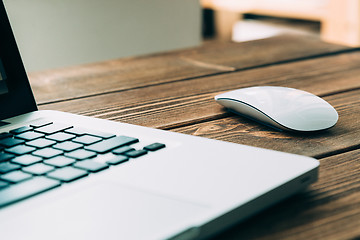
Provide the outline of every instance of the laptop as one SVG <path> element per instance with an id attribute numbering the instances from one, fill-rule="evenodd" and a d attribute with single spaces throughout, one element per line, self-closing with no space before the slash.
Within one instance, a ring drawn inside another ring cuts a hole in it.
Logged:
<path id="1" fill-rule="evenodd" d="M 303 189 L 317 180 L 319 162 L 313 158 L 209 139 L 149 128 L 55 111 L 38 111 L 4 7 L 1 0 L 0 9 L 0 121 L 0 230 L 2 239 L 125 239 L 129 240 L 136 239 L 206 239 L 287 197 Z"/>

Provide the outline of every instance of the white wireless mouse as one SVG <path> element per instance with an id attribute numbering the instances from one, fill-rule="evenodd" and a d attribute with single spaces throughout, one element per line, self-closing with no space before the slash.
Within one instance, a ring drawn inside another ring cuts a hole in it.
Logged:
<path id="1" fill-rule="evenodd" d="M 215 96 L 216 101 L 227 108 L 231 111 L 254 120 L 275 128 L 290 131 L 300 131 L 305 132 L 322 130 L 330 128 L 334 126 L 338 120 L 338 113 L 328 102 L 317 96 L 301 90 L 291 88 L 267 86 L 261 86 L 259 87 L 252 87 L 240 89 L 228 92 Z"/>

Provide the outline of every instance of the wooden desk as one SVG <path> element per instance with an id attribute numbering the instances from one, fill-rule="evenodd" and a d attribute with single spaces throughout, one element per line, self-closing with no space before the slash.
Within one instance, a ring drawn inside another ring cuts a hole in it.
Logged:
<path id="1" fill-rule="evenodd" d="M 316 39 L 296 36 L 281 36 L 263 40 L 241 43 L 210 43 L 198 48 L 155 55 L 123 59 L 51 71 L 30 74 L 31 83 L 40 109 L 53 109 L 174 131 L 178 132 L 311 156 L 320 160 L 320 179 L 306 191 L 278 204 L 217 236 L 215 239 L 353 239 L 360 236 L 360 63 L 360 50 L 324 43 Z M 336 108 L 340 116 L 338 124 L 328 131 L 311 134 L 291 134 L 278 132 L 227 112 L 213 100 L 214 96 L 224 91 L 256 85 L 272 85 L 292 87 L 308 91 L 321 96 Z"/>

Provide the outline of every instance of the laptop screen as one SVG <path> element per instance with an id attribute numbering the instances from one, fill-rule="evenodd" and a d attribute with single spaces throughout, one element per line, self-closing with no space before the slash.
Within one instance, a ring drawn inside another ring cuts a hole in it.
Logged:
<path id="1" fill-rule="evenodd" d="M 6 79 L 7 79 L 5 70 L 2 63 L 2 61 L 0 58 L 0 95 L 7 93 L 8 93 L 8 87 L 7 89 Z"/>
<path id="2" fill-rule="evenodd" d="M 37 110 L 36 104 L 33 96 L 25 70 L 14 37 L 5 9 L 4 5 L 2 0 L 0 0 L 0 120 Z"/>

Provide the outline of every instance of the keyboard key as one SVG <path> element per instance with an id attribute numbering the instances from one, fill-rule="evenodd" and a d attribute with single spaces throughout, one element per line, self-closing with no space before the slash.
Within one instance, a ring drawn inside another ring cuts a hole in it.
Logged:
<path id="1" fill-rule="evenodd" d="M 56 167 L 64 167 L 72 164 L 77 161 L 76 160 L 63 156 L 59 156 L 52 158 L 42 161 L 46 164 Z"/>
<path id="2" fill-rule="evenodd" d="M 39 163 L 26 167 L 22 168 L 22 171 L 32 174 L 37 175 L 41 175 L 45 174 L 54 170 L 55 168 L 51 166 L 43 164 L 44 163 Z"/>
<path id="3" fill-rule="evenodd" d="M 74 167 L 82 169 L 88 171 L 93 172 L 97 172 L 105 169 L 108 168 L 108 165 L 103 163 L 92 161 L 94 160 L 86 160 L 78 162 L 73 165 Z"/>
<path id="4" fill-rule="evenodd" d="M 0 141 L 0 145 L 4 146 L 6 148 L 15 147 L 13 146 L 19 145 L 25 142 L 24 140 L 11 138 L 6 138 L 1 140 Z"/>
<path id="5" fill-rule="evenodd" d="M 5 152 L 18 155 L 21 155 L 30 153 L 36 150 L 36 148 L 27 146 L 25 145 L 20 145 L 7 149 L 5 149 Z"/>
<path id="6" fill-rule="evenodd" d="M 112 151 L 112 153 L 117 154 L 122 154 L 126 152 L 136 150 L 133 148 L 128 146 L 124 146 L 124 147 L 117 148 Z"/>
<path id="7" fill-rule="evenodd" d="M 40 138 L 44 136 L 44 134 L 35 132 L 30 131 L 32 132 L 27 132 L 17 135 L 16 134 L 16 138 L 22 139 L 26 141 L 30 141 L 33 140 Z"/>
<path id="8" fill-rule="evenodd" d="M 52 124 L 53 122 L 42 119 L 40 120 L 39 120 L 35 122 L 30 124 L 30 127 L 37 128 L 47 125 Z"/>
<path id="9" fill-rule="evenodd" d="M 33 128 L 29 126 L 24 126 L 16 129 L 12 129 L 14 130 L 9 131 L 10 133 L 15 135 L 23 133 L 29 131 L 33 130 Z"/>
<path id="10" fill-rule="evenodd" d="M 103 155 L 98 155 L 97 157 L 92 160 L 94 161 L 104 163 L 112 165 L 116 165 L 127 161 L 130 159 L 128 157 L 121 155 L 116 155 L 112 153 L 108 153 Z"/>
<path id="11" fill-rule="evenodd" d="M 7 162 L 3 162 L 5 163 L 1 163 L 0 166 L 0 173 L 6 173 L 16 170 L 20 169 L 21 167 L 20 165 L 14 164 Z"/>
<path id="12" fill-rule="evenodd" d="M 41 157 L 30 155 L 24 155 L 17 157 L 11 160 L 12 163 L 21 164 L 19 165 L 26 166 L 37 163 L 43 160 Z"/>
<path id="13" fill-rule="evenodd" d="M 81 144 L 76 143 L 69 141 L 65 142 L 59 143 L 53 146 L 53 148 L 65 151 L 66 152 L 73 151 L 77 149 L 81 148 L 84 146 Z"/>
<path id="14" fill-rule="evenodd" d="M 139 140 L 136 138 L 129 137 L 125 136 L 118 136 L 113 138 L 112 138 L 93 144 L 85 147 L 85 149 L 99 153 L 104 153 L 116 148 L 138 142 Z"/>
<path id="15" fill-rule="evenodd" d="M 8 182 L 2 181 L 0 179 L 0 191 L 3 187 L 4 188 L 10 185 Z"/>
<path id="16" fill-rule="evenodd" d="M 55 144 L 56 144 L 56 142 L 51 140 L 40 138 L 42 139 L 38 139 L 28 142 L 25 143 L 26 145 L 38 148 L 42 148 L 49 147 Z"/>
<path id="17" fill-rule="evenodd" d="M 46 140 L 47 139 L 59 142 L 67 141 L 76 137 L 75 135 L 61 132 L 60 132 L 46 136 Z"/>
<path id="18" fill-rule="evenodd" d="M 155 143 L 148 145 L 144 147 L 145 150 L 150 151 L 156 151 L 160 149 L 165 148 L 165 144 L 159 143 Z"/>
<path id="19" fill-rule="evenodd" d="M 52 124 L 46 125 L 42 127 L 36 128 L 35 131 L 48 135 L 68 129 L 72 127 L 73 126 L 59 123 L 54 123 Z"/>
<path id="20" fill-rule="evenodd" d="M 68 157 L 73 158 L 78 160 L 82 160 L 86 159 L 91 158 L 97 155 L 95 152 L 88 151 L 83 149 L 79 149 L 68 153 L 65 153 L 65 156 Z"/>
<path id="21" fill-rule="evenodd" d="M 3 162 L 11 159 L 15 157 L 15 155 L 6 153 L 0 153 L 0 162 Z"/>
<path id="22" fill-rule="evenodd" d="M 79 136 L 87 134 L 88 135 L 89 135 L 102 138 L 104 139 L 108 139 L 117 136 L 114 134 L 103 132 L 97 131 L 79 127 L 73 127 L 73 128 L 65 130 L 65 132 L 77 135 Z"/>
<path id="23" fill-rule="evenodd" d="M 129 160 L 130 159 L 124 156 L 119 155 L 112 159 L 109 159 L 106 163 L 108 164 L 115 165 L 125 162 Z"/>
<path id="24" fill-rule="evenodd" d="M 66 129 L 65 132 L 67 133 L 74 134 L 78 136 L 84 135 L 87 134 L 87 130 L 84 128 L 82 128 L 75 126 L 74 127 L 70 129 Z"/>
<path id="25" fill-rule="evenodd" d="M 74 168 L 69 166 L 70 167 L 61 168 L 47 174 L 47 176 L 64 182 L 69 182 L 77 179 L 88 175 L 88 172 L 83 170 Z"/>
<path id="26" fill-rule="evenodd" d="M 132 158 L 136 158 L 141 156 L 147 154 L 147 151 L 145 150 L 136 150 L 132 151 L 126 152 L 123 154 L 125 155 Z"/>
<path id="27" fill-rule="evenodd" d="M 13 135 L 9 133 L 5 132 L 1 133 L 0 134 L 0 139 L 11 138 L 12 138 Z"/>
<path id="28" fill-rule="evenodd" d="M 50 158 L 63 154 L 63 151 L 55 149 L 49 147 L 47 148 L 41 149 L 36 151 L 32 153 L 33 155 L 45 158 Z"/>
<path id="29" fill-rule="evenodd" d="M 12 203 L 26 198 L 45 191 L 54 188 L 58 186 L 60 186 L 60 182 L 56 180 L 45 178 L 47 177 L 37 177 L 17 184 L 11 185 L 8 187 L 1 190 L 0 191 L 0 207 L 2 207 L 8 205 Z"/>
<path id="30" fill-rule="evenodd" d="M 102 138 L 88 135 L 84 135 L 79 137 L 78 137 L 72 140 L 73 142 L 80 143 L 85 145 L 89 145 L 100 141 L 102 140 Z"/>
<path id="31" fill-rule="evenodd" d="M 32 176 L 31 174 L 25 173 L 21 171 L 17 170 L 19 171 L 13 171 L 9 173 L 5 174 L 1 176 L 1 179 L 12 183 L 18 183 L 22 181 L 30 179 Z"/>

